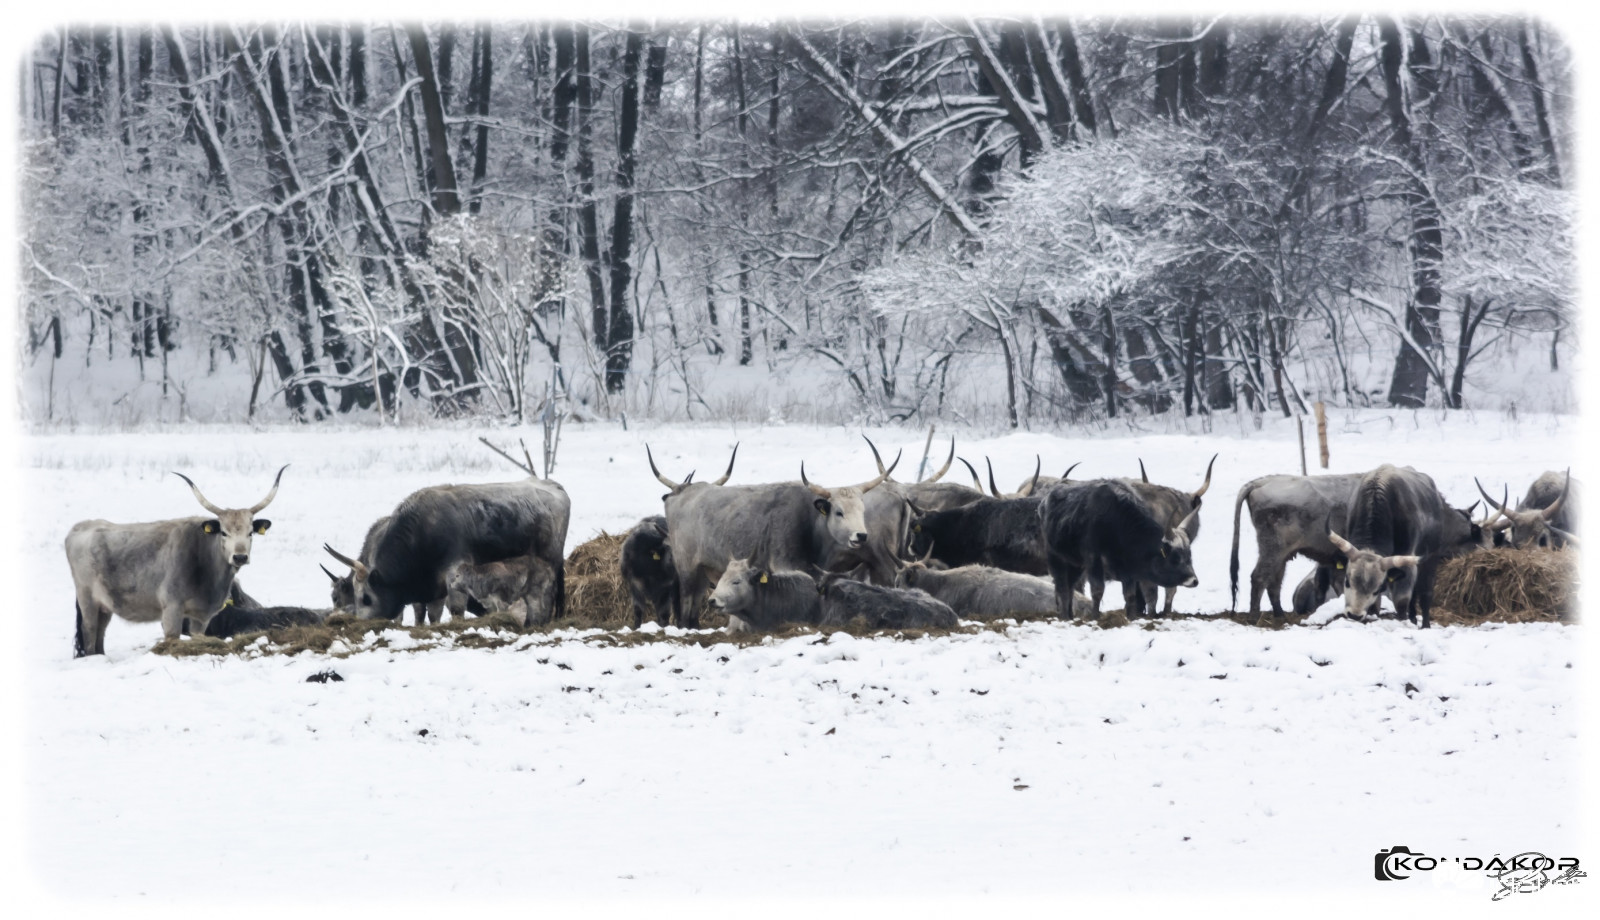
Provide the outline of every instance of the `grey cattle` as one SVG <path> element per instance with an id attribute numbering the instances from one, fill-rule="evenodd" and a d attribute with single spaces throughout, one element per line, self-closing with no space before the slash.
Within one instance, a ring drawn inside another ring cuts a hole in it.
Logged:
<path id="1" fill-rule="evenodd" d="M 1328 538 L 1345 556 L 1345 616 L 1361 619 L 1376 610 L 1379 596 L 1388 593 L 1398 611 L 1414 622 L 1420 609 L 1423 629 L 1431 625 L 1430 613 L 1436 569 L 1445 558 L 1478 547 L 1482 538 L 1481 526 L 1472 521 L 1469 512 L 1449 507 L 1430 477 L 1409 467 L 1399 468 L 1385 464 L 1365 474 L 1357 484 L 1346 510 L 1343 535 L 1331 531 Z"/>
<path id="2" fill-rule="evenodd" d="M 897 587 L 921 589 L 949 606 L 963 619 L 986 620 L 1015 615 L 1056 616 L 1057 606 L 1054 585 L 1049 578 L 1016 573 L 981 565 L 970 565 L 941 570 L 930 568 L 922 561 L 906 565 L 898 574 Z M 1073 600 L 1073 616 L 1079 619 L 1089 617 L 1091 605 L 1089 598 L 1075 592 Z"/>
<path id="3" fill-rule="evenodd" d="M 291 606 L 263 607 L 240 607 L 236 605 L 229 605 L 213 616 L 205 628 L 204 635 L 216 638 L 228 638 L 245 633 L 285 628 L 293 626 L 309 626 L 321 624 L 333 609 L 318 610 Z"/>
<path id="4" fill-rule="evenodd" d="M 331 580 L 331 602 L 335 609 L 355 610 L 354 571 L 341 576 L 335 574 L 324 566 L 319 566 Z M 412 604 L 414 626 L 422 626 L 425 622 L 433 624 L 439 623 L 446 607 L 445 596 L 441 595 L 429 601 Z M 369 527 L 357 560 L 370 566 L 374 547 L 389 525 L 392 516 L 387 515 L 380 518 Z M 452 616 L 462 616 L 463 610 L 451 608 Z"/>
<path id="5" fill-rule="evenodd" d="M 447 603 L 454 617 L 466 609 L 469 599 L 477 601 L 487 614 L 510 613 L 524 628 L 548 624 L 553 616 L 555 569 L 546 559 L 529 555 L 476 564 L 465 561 L 458 562 L 446 570 Z"/>
<path id="6" fill-rule="evenodd" d="M 630 529 L 620 548 L 619 565 L 623 582 L 629 593 L 632 611 L 632 628 L 638 628 L 647 612 L 659 625 L 666 626 L 671 619 L 683 626 L 679 603 L 677 575 L 672 559 L 665 516 L 655 515 L 644 519 Z"/>
<path id="7" fill-rule="evenodd" d="M 899 462 L 900 455 L 886 469 L 876 448 L 863 434 L 873 454 L 882 482 L 874 489 L 863 496 L 863 518 L 867 538 L 858 546 L 834 544 L 826 554 L 821 566 L 826 571 L 848 572 L 864 565 L 868 580 L 876 584 L 892 585 L 897 567 L 904 551 L 912 513 L 901 484 L 894 481 L 890 474 Z"/>
<path id="8" fill-rule="evenodd" d="M 850 580 L 837 573 L 831 573 L 820 579 L 819 588 L 823 596 L 821 625 L 834 626 L 855 623 L 870 629 L 952 628 L 958 625 L 956 613 L 950 607 L 922 590 L 885 587 Z"/>
<path id="9" fill-rule="evenodd" d="M 147 523 L 117 524 L 102 520 L 82 521 L 72 527 L 64 543 L 76 593 L 75 657 L 104 653 L 104 634 L 113 613 L 133 622 L 160 621 L 166 638 L 178 638 L 187 618 L 194 633 L 201 633 L 228 598 L 238 569 L 249 562 L 253 535 L 266 533 L 271 521 L 253 517 L 274 499 L 285 466 L 279 470 L 268 496 L 247 509 L 222 509 L 210 503 L 188 477 L 181 475 L 202 507 L 216 517 L 195 517 Z"/>
<path id="10" fill-rule="evenodd" d="M 825 488 L 809 482 L 801 465 L 801 481 L 744 486 L 721 486 L 710 483 L 687 484 L 664 497 L 664 510 L 679 583 L 680 601 L 686 627 L 698 627 L 700 606 L 709 586 L 715 583 L 731 558 L 744 558 L 765 539 L 770 549 L 765 559 L 775 570 L 802 571 L 824 564 L 835 547 L 859 548 L 867 541 L 863 497 L 887 478 L 884 474 L 855 486 Z"/>
<path id="11" fill-rule="evenodd" d="M 564 547 L 570 514 L 570 500 L 560 483 L 531 474 L 526 479 L 512 482 L 425 487 L 404 499 L 393 513 L 390 523 L 376 538 L 369 562 L 350 558 L 325 545 L 325 550 L 352 569 L 356 616 L 397 620 L 406 605 L 433 601 L 446 595 L 445 573 L 460 561 L 476 565 L 530 554 L 546 561 L 554 572 L 549 601 L 538 606 L 559 617 L 564 610 Z"/>
<path id="12" fill-rule="evenodd" d="M 1340 474 L 1309 476 L 1276 474 L 1256 478 L 1242 485 L 1236 497 L 1230 563 L 1230 577 L 1233 607 L 1237 607 L 1241 510 L 1247 504 L 1258 544 L 1257 562 L 1251 573 L 1249 614 L 1261 618 L 1261 599 L 1264 591 L 1276 618 L 1285 616 L 1280 599 L 1286 565 L 1295 555 L 1304 555 L 1326 571 L 1313 573 L 1311 587 L 1296 588 L 1294 609 L 1297 614 L 1309 613 L 1326 598 L 1334 580 L 1342 581 L 1342 570 L 1335 568 L 1344 558 L 1328 537 L 1328 521 L 1342 518 L 1362 474 Z M 1320 596 L 1317 587 L 1319 578 L 1323 586 Z M 1302 609 L 1302 603 L 1310 604 L 1309 609 Z"/>
<path id="13" fill-rule="evenodd" d="M 1535 480 L 1515 510 L 1509 507 L 1509 486 L 1500 501 L 1495 501 L 1475 479 L 1480 492 L 1495 512 L 1483 526 L 1493 531 L 1498 538 L 1508 530 L 1508 543 L 1517 548 L 1546 547 L 1560 547 L 1577 542 L 1575 532 L 1579 517 L 1579 483 L 1571 479 L 1569 470 L 1565 474 L 1547 471 Z"/>
<path id="14" fill-rule="evenodd" d="M 762 565 L 752 557 L 728 561 L 708 599 L 709 606 L 728 615 L 728 632 L 770 631 L 789 624 L 814 625 L 820 621 L 822 600 L 813 577 L 799 571 L 778 571 Z"/>

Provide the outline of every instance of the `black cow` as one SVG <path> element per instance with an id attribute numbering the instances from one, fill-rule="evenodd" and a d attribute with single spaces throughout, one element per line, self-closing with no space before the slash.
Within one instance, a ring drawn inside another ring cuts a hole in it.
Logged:
<path id="1" fill-rule="evenodd" d="M 335 609 L 355 610 L 356 605 L 354 571 L 338 576 L 324 566 L 319 566 L 331 580 L 331 602 Z M 421 626 L 425 623 L 438 624 L 442 619 L 446 604 L 446 596 L 442 595 L 426 602 L 419 602 L 412 605 L 414 625 Z M 374 547 L 387 529 L 392 516 L 386 515 L 377 520 L 369 527 L 357 560 L 370 567 Z M 452 610 L 452 616 L 460 616 L 464 611 Z"/>
<path id="2" fill-rule="evenodd" d="M 1039 510 L 1044 499 L 1040 496 L 1013 498 L 994 498 L 986 496 L 962 506 L 945 510 L 924 512 L 916 508 L 911 527 L 910 553 L 919 558 L 931 552 L 933 558 L 952 568 L 977 564 L 1028 574 L 1043 575 L 1049 572 L 1038 525 Z"/>
<path id="3" fill-rule="evenodd" d="M 1414 623 L 1420 608 L 1423 628 L 1428 628 L 1437 565 L 1450 556 L 1479 546 L 1483 529 L 1471 520 L 1470 512 L 1449 506 L 1430 477 L 1409 467 L 1399 468 L 1385 464 L 1365 474 L 1357 485 L 1345 514 L 1344 533 L 1331 532 L 1329 538 L 1345 557 L 1345 615 L 1360 620 L 1376 609 L 1379 596 L 1388 593 L 1397 610 Z"/>
<path id="4" fill-rule="evenodd" d="M 1056 593 L 1058 614 L 1065 619 L 1073 616 L 1073 590 L 1086 575 L 1090 581 L 1092 609 L 1098 619 L 1105 579 L 1121 581 L 1129 617 L 1144 613 L 1145 597 L 1138 584 L 1143 581 L 1162 586 L 1195 587 L 1198 583 L 1192 565 L 1186 519 L 1170 525 L 1163 510 L 1153 506 L 1133 485 L 1121 480 L 1101 480 L 1055 485 L 1045 495 L 1040 506 L 1040 528 Z"/>
<path id="5" fill-rule="evenodd" d="M 320 625 L 333 610 L 317 610 L 292 606 L 262 607 L 246 607 L 230 604 L 210 619 L 206 626 L 204 635 L 217 638 L 228 638 L 246 633 L 297 626 L 309 626 Z"/>
<path id="6" fill-rule="evenodd" d="M 628 532 L 621 547 L 620 566 L 622 579 L 628 590 L 632 605 L 632 627 L 639 628 L 647 611 L 658 625 L 665 626 L 671 621 L 684 626 L 678 589 L 678 576 L 671 556 L 666 519 L 660 514 L 643 519 Z"/>
<path id="7" fill-rule="evenodd" d="M 564 614 L 564 548 L 570 513 L 570 500 L 559 483 L 532 476 L 516 482 L 425 487 L 409 496 L 397 507 L 387 528 L 377 537 L 370 563 L 349 558 L 324 545 L 330 554 L 352 568 L 356 616 L 398 619 L 406 604 L 425 603 L 447 595 L 446 572 L 457 563 L 481 564 L 519 556 L 534 555 L 549 564 L 555 575 L 550 600 L 536 605 L 556 618 Z"/>

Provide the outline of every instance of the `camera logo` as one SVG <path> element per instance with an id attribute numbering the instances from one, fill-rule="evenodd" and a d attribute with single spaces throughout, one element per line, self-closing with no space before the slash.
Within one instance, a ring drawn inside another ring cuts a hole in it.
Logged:
<path id="1" fill-rule="evenodd" d="M 1397 846 L 1377 851 L 1374 857 L 1374 876 L 1376 880 L 1383 881 L 1403 880 L 1410 877 L 1409 873 L 1415 870 L 1431 870 L 1437 866 L 1438 860 L 1412 851 L 1407 846 Z"/>

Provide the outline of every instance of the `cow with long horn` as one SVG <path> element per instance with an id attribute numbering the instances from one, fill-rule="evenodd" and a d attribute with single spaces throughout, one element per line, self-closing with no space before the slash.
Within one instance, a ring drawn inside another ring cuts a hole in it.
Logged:
<path id="1" fill-rule="evenodd" d="M 901 484 L 901 492 L 908 501 L 924 511 L 948 509 L 971 503 L 984 496 L 980 483 L 975 489 L 959 483 L 942 480 L 955 459 L 955 439 L 952 437 L 948 457 L 939 470 L 920 482 Z M 963 458 L 961 462 L 971 471 L 971 466 Z M 976 472 L 972 471 L 973 479 L 977 483 Z"/>
<path id="2" fill-rule="evenodd" d="M 868 537 L 864 514 L 864 497 L 888 479 L 894 465 L 860 485 L 826 488 L 808 480 L 802 463 L 800 481 L 744 486 L 715 486 L 708 483 L 680 489 L 664 497 L 664 509 L 674 565 L 678 574 L 681 610 L 686 626 L 697 627 L 707 589 L 718 580 L 730 559 L 746 557 L 752 547 L 769 538 L 771 566 L 783 570 L 810 571 L 812 566 L 823 566 L 837 549 L 859 549 L 867 543 Z"/>
<path id="3" fill-rule="evenodd" d="M 372 559 L 374 549 L 389 527 L 392 516 L 386 515 L 370 525 L 359 554 L 355 560 L 349 560 L 325 544 L 325 549 L 337 559 L 350 567 L 351 571 L 339 576 L 323 565 L 318 565 L 331 581 L 330 597 L 333 608 L 337 610 L 354 610 L 356 606 L 356 570 L 367 571 Z M 442 620 L 447 604 L 447 595 L 442 595 L 425 602 L 417 602 L 412 605 L 414 625 L 437 624 Z M 452 617 L 461 617 L 468 611 L 465 607 L 450 609 Z"/>
<path id="4" fill-rule="evenodd" d="M 75 657 L 104 653 L 104 638 L 112 613 L 132 622 L 161 622 L 165 638 L 177 639 L 188 619 L 191 635 L 202 636 L 209 621 L 226 604 L 238 570 L 250 561 L 253 536 L 266 533 L 272 522 L 254 517 L 275 499 L 285 466 L 280 469 L 267 496 L 247 509 L 224 509 L 209 501 L 190 478 L 176 472 L 190 487 L 195 499 L 213 517 L 194 517 L 146 523 L 118 524 L 102 520 L 82 521 L 72 527 L 64 544 L 76 591 Z"/>
<path id="5" fill-rule="evenodd" d="M 1200 526 L 1199 509 L 1202 503 L 1202 496 L 1209 490 L 1214 464 L 1218 455 L 1214 454 L 1207 466 L 1201 486 L 1193 492 L 1187 492 L 1171 487 L 1150 483 L 1142 459 L 1139 461 L 1141 476 L 1139 480 L 1128 478 L 1119 480 L 1135 490 L 1166 526 L 1182 526 L 1190 542 L 1197 538 Z M 1144 594 L 1144 608 L 1154 612 L 1157 591 L 1155 583 L 1145 583 L 1139 588 Z M 1167 585 L 1161 614 L 1170 615 L 1173 611 L 1173 603 L 1177 585 Z"/>
<path id="6" fill-rule="evenodd" d="M 1505 490 L 1502 500 L 1496 502 L 1475 478 L 1475 484 L 1495 513 L 1482 525 L 1499 536 L 1504 533 L 1510 545 L 1518 548 L 1545 547 L 1560 547 L 1578 541 L 1573 531 L 1577 520 L 1577 483 L 1571 478 L 1570 469 L 1564 474 L 1546 472 L 1536 479 L 1516 509 L 1509 508 L 1509 486 Z"/>

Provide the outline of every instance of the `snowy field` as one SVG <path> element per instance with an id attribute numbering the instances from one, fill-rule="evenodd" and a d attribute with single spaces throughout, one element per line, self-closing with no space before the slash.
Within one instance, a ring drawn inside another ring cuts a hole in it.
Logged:
<path id="1" fill-rule="evenodd" d="M 17 454 L 24 611 L 19 675 L 26 718 L 26 875 L 49 897 L 148 905 L 331 899 L 423 904 L 444 897 L 583 900 L 888 898 L 962 916 L 985 908 L 963 900 L 1147 895 L 1374 895 L 1372 857 L 1394 844 L 1448 857 L 1579 853 L 1581 627 L 1541 624 L 1421 630 L 1397 620 L 1271 631 L 1191 618 L 1105 631 L 1053 622 L 929 640 L 811 636 L 759 646 L 651 644 L 603 649 L 572 632 L 529 636 L 510 649 L 359 653 L 348 658 L 176 659 L 148 654 L 160 626 L 112 622 L 104 658 L 72 660 L 73 600 L 61 539 L 77 519 L 152 520 L 200 513 L 177 469 L 224 507 L 260 499 L 280 464 L 291 463 L 241 581 L 264 604 L 326 605 L 323 542 L 354 554 L 369 523 L 419 486 L 510 479 L 511 467 L 475 441 L 514 442 L 514 433 L 480 428 L 396 430 L 241 428 L 23 435 Z M 719 476 L 735 441 L 742 442 L 733 484 L 808 476 L 824 484 L 853 484 L 876 474 L 858 428 L 570 425 L 564 431 L 556 475 L 574 500 L 568 548 L 659 511 L 662 488 L 645 465 L 645 441 L 669 478 Z M 1250 477 L 1299 470 L 1294 423 L 1222 416 L 1213 429 L 957 435 L 959 453 L 980 466 L 986 453 L 1007 490 L 1031 474 L 1036 451 L 1052 475 L 1079 459 L 1078 477 L 1137 475 L 1141 457 L 1154 481 L 1194 490 L 1212 453 L 1219 453 L 1194 556 L 1201 587 L 1178 595 L 1182 612 L 1228 610 L 1227 561 L 1234 494 Z M 1384 461 L 1418 466 L 1460 507 L 1478 498 L 1471 477 L 1518 495 L 1539 471 L 1581 466 L 1577 417 L 1339 410 L 1330 419 L 1333 472 L 1362 471 Z M 1445 864 L 1383 901 L 1394 904 L 1487 904 L 1495 883 Z M 897 478 L 913 479 L 925 432 L 869 428 L 880 449 L 907 451 Z M 1579 885 L 1523 895 L 1548 910 L 1585 896 Z M 1255 543 L 1246 520 L 1241 556 L 1243 602 Z M 331 663 L 344 682 L 306 683 Z M 537 455 L 538 430 L 520 431 Z"/>

